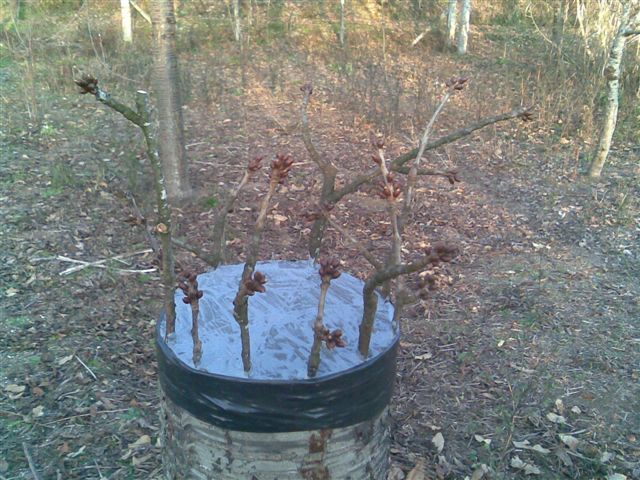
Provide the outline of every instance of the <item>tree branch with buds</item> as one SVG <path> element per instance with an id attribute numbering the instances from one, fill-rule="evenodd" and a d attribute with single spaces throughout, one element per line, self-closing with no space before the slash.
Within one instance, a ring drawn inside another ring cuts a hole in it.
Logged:
<path id="1" fill-rule="evenodd" d="M 314 338 L 308 363 L 308 377 L 315 377 L 320 363 L 320 354 L 323 341 L 329 349 L 336 347 L 344 347 L 346 344 L 342 338 L 342 330 L 336 330 L 332 332 L 327 329 L 324 324 L 324 311 L 326 298 L 331 280 L 338 278 L 340 275 L 339 269 L 340 263 L 337 259 L 321 259 L 319 274 L 321 278 L 321 289 L 318 307 L 318 312 L 313 326 L 314 334 Z"/>
<path id="2" fill-rule="evenodd" d="M 183 273 L 178 286 L 184 292 L 183 302 L 186 304 L 190 304 L 192 312 L 192 327 L 191 331 L 193 343 L 193 362 L 196 367 L 199 365 L 202 355 L 202 343 L 199 337 L 199 301 L 204 292 L 198 289 L 197 275 L 193 272 L 187 272 Z"/>
<path id="3" fill-rule="evenodd" d="M 99 88 L 97 79 L 89 75 L 84 75 L 74 83 L 79 86 L 81 94 L 91 94 L 100 102 L 115 110 L 141 129 L 146 143 L 146 153 L 149 158 L 154 178 L 154 186 L 158 219 L 155 231 L 160 238 L 164 304 L 166 315 L 166 327 L 165 340 L 175 332 L 175 310 L 174 293 L 175 287 L 174 264 L 171 236 L 171 211 L 165 186 L 165 181 L 159 156 L 156 141 L 151 130 L 151 126 L 148 93 L 142 90 L 136 91 L 136 111 L 115 99 L 108 93 Z"/>
<path id="4" fill-rule="evenodd" d="M 260 242 L 266 221 L 270 201 L 278 186 L 285 181 L 293 164 L 292 156 L 279 154 L 271 164 L 270 182 L 268 190 L 261 202 L 258 216 L 249 243 L 245 264 L 239 286 L 234 302 L 234 317 L 241 329 L 243 371 L 247 373 L 251 370 L 250 345 L 248 327 L 248 297 L 257 292 L 264 293 L 266 280 L 265 276 L 259 272 L 254 273 L 259 253 Z"/>
<path id="5" fill-rule="evenodd" d="M 424 256 L 420 259 L 411 263 L 402 263 L 388 266 L 382 270 L 376 271 L 365 283 L 363 290 L 363 299 L 364 307 L 362 320 L 359 329 L 359 334 L 358 349 L 361 355 L 365 358 L 368 356 L 378 300 L 376 289 L 380 286 L 389 281 L 400 276 L 416 272 L 423 269 L 428 265 L 435 265 L 441 262 L 449 262 L 455 257 L 458 249 L 439 243 L 432 248 L 427 249 Z"/>
<path id="6" fill-rule="evenodd" d="M 448 80 L 445 84 L 447 88 L 446 91 L 429 121 L 422 135 L 416 156 L 412 163 L 408 173 L 407 181 L 404 194 L 404 202 L 399 222 L 400 224 L 400 231 L 402 232 L 409 215 L 413 201 L 413 194 L 417 180 L 417 178 L 420 168 L 420 163 L 436 120 L 451 96 L 456 92 L 463 89 L 468 79 L 460 77 Z M 456 178 L 456 176 L 448 177 L 450 181 Z"/>

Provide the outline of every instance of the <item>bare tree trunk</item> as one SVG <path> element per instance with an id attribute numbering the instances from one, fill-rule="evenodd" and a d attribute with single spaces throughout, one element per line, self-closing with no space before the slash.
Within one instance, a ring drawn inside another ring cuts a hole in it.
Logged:
<path id="1" fill-rule="evenodd" d="M 240 0 L 233 0 L 233 4 L 234 26 L 234 35 L 236 43 L 241 41 L 241 29 L 240 6 Z"/>
<path id="2" fill-rule="evenodd" d="M 132 23 L 131 10 L 129 0 L 120 0 L 121 8 L 122 25 L 123 33 L 123 42 L 132 42 Z"/>
<path id="3" fill-rule="evenodd" d="M 459 54 L 466 54 L 467 50 L 468 37 L 469 27 L 471 8 L 471 0 L 463 0 L 459 26 L 458 31 L 457 45 L 457 49 Z"/>
<path id="4" fill-rule="evenodd" d="M 599 178 L 607 159 L 616 125 L 619 101 L 619 87 L 620 69 L 626 41 L 629 34 L 628 29 L 640 21 L 640 11 L 635 14 L 633 20 L 630 19 L 632 6 L 637 5 L 638 1 L 628 1 L 623 3 L 623 9 L 618 30 L 614 38 L 604 73 L 607 80 L 607 99 L 602 128 L 597 149 L 589 169 L 588 176 L 592 178 Z"/>
<path id="5" fill-rule="evenodd" d="M 345 45 L 345 0 L 340 0 L 340 28 L 339 37 L 341 46 L 344 47 Z"/>
<path id="6" fill-rule="evenodd" d="M 556 49 L 556 58 L 561 58 L 562 54 L 565 26 L 568 14 L 569 2 L 566 0 L 560 0 L 555 15 L 552 36 L 552 41 Z"/>
<path id="7" fill-rule="evenodd" d="M 455 44 L 455 40 L 457 21 L 457 0 L 449 0 L 448 4 L 447 17 L 447 35 L 446 44 L 448 48 L 452 48 Z"/>
<path id="8" fill-rule="evenodd" d="M 153 0 L 151 4 L 155 47 L 154 52 L 154 84 L 158 114 L 159 128 L 157 137 L 160 157 L 162 161 L 168 194 L 170 199 L 179 201 L 191 195 L 191 189 L 188 181 L 183 128 L 182 106 L 178 84 L 179 78 L 176 50 L 176 22 L 172 0 Z"/>

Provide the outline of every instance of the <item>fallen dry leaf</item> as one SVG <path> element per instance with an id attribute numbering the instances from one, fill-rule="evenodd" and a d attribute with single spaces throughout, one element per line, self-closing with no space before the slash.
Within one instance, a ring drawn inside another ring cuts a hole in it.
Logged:
<path id="1" fill-rule="evenodd" d="M 148 445 L 151 443 L 151 439 L 149 435 L 143 434 L 145 435 L 140 436 L 136 441 L 128 445 L 129 450 L 130 449 L 135 449 L 135 448 L 143 446 Z"/>
<path id="2" fill-rule="evenodd" d="M 565 424 L 566 420 L 564 416 L 555 414 L 556 413 L 550 412 L 546 414 L 546 418 L 550 421 L 557 424 Z"/>
<path id="3" fill-rule="evenodd" d="M 572 450 L 576 449 L 579 443 L 579 439 L 570 435 L 566 434 L 559 434 L 558 436 L 563 443 Z"/>
<path id="4" fill-rule="evenodd" d="M 406 478 L 406 480 L 423 480 L 425 479 L 424 468 L 424 460 L 420 459 L 416 464 L 414 468 L 410 471 Z"/>
<path id="5" fill-rule="evenodd" d="M 445 441 L 443 436 L 441 432 L 439 432 L 432 438 L 432 442 L 437 449 L 438 453 L 441 453 L 443 450 Z"/>
<path id="6" fill-rule="evenodd" d="M 16 394 L 24 392 L 26 387 L 23 385 L 10 384 L 6 386 L 5 385 L 4 390 L 8 392 Z"/>

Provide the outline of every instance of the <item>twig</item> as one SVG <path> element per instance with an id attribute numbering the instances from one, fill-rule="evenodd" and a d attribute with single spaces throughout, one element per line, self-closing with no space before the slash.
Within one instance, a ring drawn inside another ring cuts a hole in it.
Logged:
<path id="1" fill-rule="evenodd" d="M 313 89 L 310 82 L 301 87 L 303 94 L 303 100 L 301 110 L 301 130 L 303 142 L 308 153 L 312 160 L 317 166 L 321 172 L 323 178 L 323 182 L 321 192 L 320 204 L 327 203 L 329 198 L 334 192 L 337 173 L 337 169 L 331 161 L 326 160 L 319 154 L 312 141 L 309 127 L 308 110 L 310 99 Z M 312 258 L 318 258 L 327 220 L 322 216 L 317 218 L 312 227 L 309 244 L 309 253 Z"/>
<path id="2" fill-rule="evenodd" d="M 162 247 L 161 257 L 163 284 L 163 297 L 166 316 L 166 325 L 165 340 L 175 332 L 175 313 L 174 290 L 175 286 L 174 267 L 174 261 L 171 238 L 171 211 L 165 186 L 165 181 L 156 143 L 151 131 L 150 113 L 148 95 L 146 91 L 140 90 L 136 91 L 136 111 L 112 98 L 110 94 L 98 88 L 98 80 L 90 75 L 85 75 L 80 79 L 74 81 L 81 89 L 80 94 L 92 94 L 100 102 L 115 110 L 141 129 L 146 142 L 146 153 L 149 158 L 154 178 L 154 188 L 156 195 L 156 203 L 159 222 L 154 229 L 160 238 Z"/>
<path id="3" fill-rule="evenodd" d="M 59 256 L 33 260 L 55 260 L 78 264 L 77 266 L 69 268 L 59 273 L 59 275 L 67 275 L 89 267 L 110 268 L 104 265 L 104 264 L 110 261 L 116 261 L 133 256 L 145 254 L 153 252 L 153 249 L 145 249 L 145 250 L 117 255 L 113 257 L 92 262 L 85 261 L 59 255 Z M 147 273 L 155 271 L 155 267 L 151 269 L 137 270 L 113 268 L 114 270 L 129 273 Z"/>
<path id="4" fill-rule="evenodd" d="M 462 128 L 426 145 L 424 151 L 429 151 L 458 140 L 470 134 L 487 126 L 504 121 L 516 118 L 521 118 L 524 120 L 530 115 L 531 107 L 522 107 L 494 116 L 485 118 L 471 125 Z M 376 178 L 379 174 L 379 168 L 374 168 L 368 172 L 357 177 L 349 183 L 332 193 L 327 200 L 332 203 L 336 203 L 346 195 L 356 192 L 360 187 Z M 390 170 L 397 171 L 407 163 L 416 157 L 419 147 L 416 148 L 394 159 L 391 163 Z M 450 176 L 445 172 L 431 172 L 427 174 L 433 175 Z"/>
<path id="5" fill-rule="evenodd" d="M 250 176 L 261 168 L 262 157 L 256 157 L 249 162 L 241 180 L 234 190 L 232 190 L 227 198 L 214 223 L 212 236 L 214 247 L 214 253 L 209 259 L 208 263 L 215 268 L 224 260 L 225 232 L 227 216 L 232 210 L 239 194 L 249 180 Z"/>
<path id="6" fill-rule="evenodd" d="M 26 442 L 22 442 L 22 444 L 23 450 L 29 466 L 31 472 L 35 480 L 42 480 L 42 478 L 38 472 L 36 468 L 35 464 L 33 460 L 27 444 Z"/>
<path id="7" fill-rule="evenodd" d="M 129 2 L 140 15 L 150 24 L 152 24 L 152 21 L 150 15 L 143 10 L 134 0 L 129 0 Z"/>
<path id="8" fill-rule="evenodd" d="M 443 244 L 437 244 L 432 248 L 428 249 L 425 255 L 420 259 L 409 264 L 405 263 L 388 266 L 383 270 L 377 271 L 365 282 L 363 291 L 364 307 L 362 321 L 359 328 L 359 339 L 358 350 L 365 359 L 368 355 L 377 306 L 378 299 L 375 291 L 377 287 L 399 276 L 415 272 L 420 270 L 430 264 L 436 264 L 440 262 L 448 262 L 455 256 L 457 252 L 455 248 L 449 247 Z"/>
<path id="9" fill-rule="evenodd" d="M 334 220 L 327 214 L 327 222 L 335 229 L 353 245 L 358 251 L 373 267 L 377 269 L 381 269 L 382 265 L 369 251 L 365 249 L 361 242 L 358 241 L 351 236 L 348 231 L 341 226 L 338 222 Z"/>
<path id="10" fill-rule="evenodd" d="M 79 414 L 58 419 L 52 421 L 47 423 L 43 424 L 44 426 L 48 426 L 53 424 L 62 422 L 73 419 L 78 418 L 96 415 L 102 414 L 117 413 L 126 411 L 130 410 L 130 406 L 129 408 L 125 408 L 110 410 L 98 411 L 94 413 Z"/>
<path id="11" fill-rule="evenodd" d="M 436 120 L 451 96 L 455 91 L 459 80 L 457 78 L 455 86 L 448 82 L 447 86 L 448 88 L 426 126 L 421 138 L 417 154 L 411 165 L 408 175 L 405 191 L 403 208 L 400 217 L 400 232 L 404 231 L 404 226 L 408 218 L 413 200 L 413 192 L 416 182 L 421 160 Z M 464 85 L 464 82 L 459 85 Z"/>
<path id="12" fill-rule="evenodd" d="M 322 342 L 329 339 L 331 334 L 325 327 L 323 321 L 326 296 L 332 279 L 336 279 L 340 276 L 340 272 L 338 271 L 339 261 L 332 259 L 325 259 L 320 261 L 320 268 L 319 272 L 321 279 L 321 289 L 317 315 L 313 325 L 314 334 L 314 338 L 308 362 L 308 377 L 315 377 L 320 363 L 320 355 Z M 342 336 L 340 332 L 338 337 Z M 343 340 L 341 344 L 344 345 Z"/>
<path id="13" fill-rule="evenodd" d="M 196 367 L 199 365 L 202 355 L 202 343 L 199 337 L 199 300 L 203 295 L 203 291 L 199 290 L 198 289 L 197 275 L 193 272 L 189 272 L 184 274 L 179 284 L 179 287 L 185 295 L 183 298 L 183 302 L 191 305 L 192 315 L 192 327 L 191 331 L 193 343 L 193 362 Z"/>
<path id="14" fill-rule="evenodd" d="M 255 272 L 255 266 L 257 262 L 261 237 L 264 229 L 269 203 L 279 184 L 285 180 L 292 165 L 293 161 L 289 155 L 280 155 L 271 163 L 271 170 L 269 188 L 262 200 L 254 229 L 251 235 L 247 252 L 247 256 L 237 293 L 233 302 L 234 306 L 234 318 L 239 325 L 241 330 L 242 358 L 244 371 L 248 373 L 251 368 L 250 351 L 250 341 L 248 327 L 248 297 L 257 292 L 265 292 L 264 285 L 267 279 L 259 272 Z"/>
<path id="15" fill-rule="evenodd" d="M 73 356 L 79 361 L 79 362 L 89 373 L 94 379 L 94 380 L 98 381 L 98 379 L 97 377 L 91 369 L 76 355 Z"/>
<path id="16" fill-rule="evenodd" d="M 165 186 L 165 181 L 161 161 L 159 157 L 157 145 L 150 129 L 150 121 L 148 93 L 139 89 L 136 94 L 136 102 L 137 114 L 141 121 L 140 126 L 147 146 L 146 150 L 153 172 L 159 223 L 156 227 L 156 231 L 160 237 L 162 248 L 162 271 L 164 291 L 164 301 L 166 316 L 166 323 L 165 340 L 175 332 L 175 317 L 176 319 L 174 296 L 175 281 L 174 270 L 174 261 L 171 238 L 172 234 L 171 223 L 171 211 Z"/>

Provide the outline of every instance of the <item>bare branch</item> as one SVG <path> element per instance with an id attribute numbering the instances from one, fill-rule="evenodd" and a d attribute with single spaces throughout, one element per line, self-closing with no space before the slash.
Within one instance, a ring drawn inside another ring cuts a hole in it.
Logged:
<path id="1" fill-rule="evenodd" d="M 310 133 L 308 115 L 307 111 L 313 89 L 311 84 L 308 83 L 301 87 L 303 94 L 303 100 L 301 110 L 301 131 L 304 145 L 311 159 L 317 165 L 321 172 L 323 177 L 323 183 L 321 193 L 320 203 L 327 203 L 328 198 L 334 194 L 337 170 L 333 163 L 322 158 L 313 144 Z M 326 217 L 318 217 L 313 225 L 309 245 L 309 253 L 312 258 L 317 258 L 319 254 L 323 236 L 326 228 Z"/>
<path id="2" fill-rule="evenodd" d="M 426 255 L 419 260 L 408 264 L 404 263 L 389 266 L 382 270 L 376 271 L 365 283 L 363 291 L 364 307 L 363 316 L 359 331 L 359 341 L 358 350 L 365 359 L 368 355 L 377 306 L 378 299 L 375 291 L 377 287 L 399 276 L 416 272 L 431 264 L 436 264 L 440 262 L 447 262 L 453 259 L 457 252 L 455 248 L 449 247 L 443 244 L 437 244 L 426 252 Z"/>
<path id="3" fill-rule="evenodd" d="M 247 374 L 251 370 L 250 351 L 250 345 L 248 327 L 248 297 L 257 291 L 263 293 L 264 289 L 257 288 L 267 282 L 260 272 L 254 272 L 259 252 L 260 241 L 265 224 L 270 201 L 279 184 L 285 180 L 293 163 L 292 158 L 288 155 L 280 155 L 272 162 L 269 188 L 262 200 L 256 222 L 249 243 L 247 251 L 247 257 L 238 289 L 234 302 L 234 317 L 241 329 L 242 351 L 242 357 L 244 370 Z"/>
<path id="4" fill-rule="evenodd" d="M 462 128 L 433 142 L 428 143 L 425 147 L 424 152 L 432 150 L 456 141 L 475 132 L 487 126 L 504 121 L 516 118 L 520 118 L 524 120 L 529 118 L 532 107 L 522 107 L 494 116 L 485 118 L 471 125 Z M 328 202 L 336 203 L 345 196 L 356 191 L 363 185 L 371 181 L 379 174 L 377 167 L 364 174 L 357 177 L 349 183 L 333 193 L 327 199 Z M 418 147 L 392 160 L 390 170 L 397 171 L 401 168 L 409 161 L 415 158 L 418 152 Z M 436 172 L 425 174 L 439 175 Z"/>
<path id="5" fill-rule="evenodd" d="M 348 231 L 341 226 L 338 222 L 334 220 L 327 214 L 326 218 L 328 223 L 350 242 L 358 251 L 374 268 L 378 269 L 382 269 L 383 265 L 362 245 L 362 242 L 358 241 L 351 236 Z"/>

